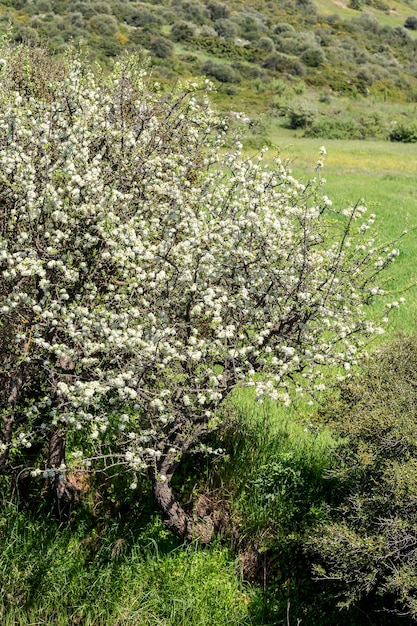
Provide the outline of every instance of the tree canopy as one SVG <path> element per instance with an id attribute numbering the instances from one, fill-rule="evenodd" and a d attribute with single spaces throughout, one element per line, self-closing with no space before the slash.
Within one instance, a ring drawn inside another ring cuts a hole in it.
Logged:
<path id="1" fill-rule="evenodd" d="M 20 460 L 33 474 L 47 478 L 61 503 L 75 496 L 70 470 L 95 471 L 118 465 L 132 473 L 132 489 L 140 472 L 148 473 L 168 528 L 188 539 L 201 533 L 176 501 L 170 481 L 185 454 L 200 448 L 206 434 L 218 426 L 220 404 L 238 385 L 254 385 L 257 392 L 288 404 L 292 392 L 321 390 L 325 367 L 349 368 L 356 363 L 366 335 L 382 330 L 366 318 L 366 305 L 379 293 L 378 276 L 399 253 L 391 246 L 378 247 L 370 234 L 375 215 L 365 219 L 361 204 L 339 211 L 321 191 L 320 174 L 306 185 L 296 181 L 280 158 L 264 164 L 264 154 L 246 159 L 237 140 L 227 136 L 227 124 L 213 112 L 207 99 L 210 83 L 181 83 L 167 94 L 150 78 L 136 57 L 123 57 L 108 76 L 100 74 L 75 57 L 56 63 L 40 50 L 6 47 L 1 51 L 0 96 L 0 321 L 1 329 L 0 398 L 3 421 L 0 464 L 5 472 Z"/>

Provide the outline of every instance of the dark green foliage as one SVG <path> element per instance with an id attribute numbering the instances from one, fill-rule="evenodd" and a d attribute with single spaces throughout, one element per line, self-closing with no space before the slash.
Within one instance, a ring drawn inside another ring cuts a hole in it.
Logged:
<path id="1" fill-rule="evenodd" d="M 136 27 L 141 27 L 146 25 L 154 21 L 155 21 L 154 15 L 150 10 L 145 7 L 138 7 L 129 14 L 126 19 L 127 24 Z"/>
<path id="2" fill-rule="evenodd" d="M 100 14 L 111 14 L 112 12 L 110 5 L 106 2 L 76 2 L 72 7 L 74 11 L 80 11 L 86 18 L 90 18 L 95 15 Z"/>
<path id="3" fill-rule="evenodd" d="M 295 102 L 288 107 L 288 127 L 294 129 L 311 127 L 317 115 L 317 111 L 316 108 L 306 101 L 298 101 L 300 102 Z"/>
<path id="4" fill-rule="evenodd" d="M 410 30 L 417 30 L 417 16 L 413 15 L 414 16 L 410 16 L 405 20 L 404 27 Z"/>
<path id="5" fill-rule="evenodd" d="M 289 69 L 289 73 L 293 76 L 298 77 L 302 77 L 306 75 L 307 71 L 305 67 L 302 63 L 298 61 L 294 61 Z"/>
<path id="6" fill-rule="evenodd" d="M 318 47 L 310 47 L 305 50 L 301 55 L 300 59 L 306 66 L 311 67 L 318 67 L 325 62 L 325 55 L 322 49 Z"/>
<path id="7" fill-rule="evenodd" d="M 211 61 L 207 61 L 202 65 L 201 69 L 203 73 L 214 78 L 223 83 L 236 83 L 240 82 L 240 77 L 238 73 L 228 65 L 215 63 Z"/>
<path id="8" fill-rule="evenodd" d="M 223 19 L 216 20 L 213 24 L 214 27 L 219 36 L 225 39 L 233 39 L 239 35 L 239 29 L 236 23 L 230 19 L 225 18 Z"/>
<path id="9" fill-rule="evenodd" d="M 274 43 L 272 39 L 268 37 L 261 37 L 257 43 L 258 48 L 267 52 L 270 52 L 274 51 L 275 47 Z"/>
<path id="10" fill-rule="evenodd" d="M 357 81 L 365 86 L 371 86 L 374 81 L 374 77 L 372 73 L 371 69 L 365 66 L 357 73 L 356 77 Z"/>
<path id="11" fill-rule="evenodd" d="M 186 21 L 190 21 L 199 24 L 205 24 L 209 19 L 209 12 L 205 6 L 196 1 L 196 2 L 185 0 L 176 0 L 172 3 L 175 10 L 176 15 Z"/>
<path id="12" fill-rule="evenodd" d="M 85 24 L 85 21 L 82 13 L 80 12 L 73 12 L 75 13 L 70 13 L 68 16 L 70 23 L 76 28 L 83 28 Z"/>
<path id="13" fill-rule="evenodd" d="M 315 564 L 315 573 L 318 579 L 328 582 L 329 592 L 338 597 L 340 606 L 367 605 L 370 612 L 385 611 L 409 616 L 405 623 L 417 623 L 417 580 L 415 574 L 417 567 L 417 526 L 415 516 L 417 501 L 417 337 L 400 337 L 369 359 L 365 373 L 352 379 L 341 387 L 339 396 L 328 402 L 321 418 L 331 423 L 336 433 L 344 439 L 335 456 L 334 468 L 331 474 L 339 486 L 333 490 L 333 500 L 329 522 L 318 527 L 314 533 L 310 533 L 306 544 Z"/>
<path id="14" fill-rule="evenodd" d="M 294 59 L 288 55 L 278 52 L 274 51 L 269 54 L 263 61 L 263 67 L 271 70 L 280 71 L 289 71 L 292 67 L 294 63 Z"/>
<path id="15" fill-rule="evenodd" d="M 210 0 L 207 4 L 207 8 L 209 12 L 210 18 L 214 22 L 220 19 L 228 18 L 230 14 L 230 11 L 228 6 L 222 3 L 215 0 Z"/>
<path id="16" fill-rule="evenodd" d="M 164 37 L 157 37 L 151 42 L 150 48 L 151 54 L 159 58 L 164 59 L 173 55 L 174 47 L 172 42 L 168 39 Z"/>
<path id="17" fill-rule="evenodd" d="M 290 24 L 284 23 L 280 23 L 275 25 L 273 29 L 273 33 L 278 34 L 289 33 L 293 33 L 295 32 L 295 28 Z"/>
<path id="18" fill-rule="evenodd" d="M 39 43 L 39 35 L 37 31 L 33 28 L 26 26 L 22 26 L 16 30 L 13 38 L 16 43 L 24 43 L 29 45 L 33 45 Z"/>
<path id="19" fill-rule="evenodd" d="M 412 121 L 407 123 L 403 122 L 395 125 L 389 134 L 390 141 L 393 141 L 407 143 L 417 143 L 417 123 Z"/>
<path id="20" fill-rule="evenodd" d="M 47 13 L 52 11 L 52 3 L 47 0 L 38 0 L 37 4 L 36 2 L 36 7 L 37 11 L 43 13 Z"/>
<path id="21" fill-rule="evenodd" d="M 117 30 L 118 26 L 116 18 L 111 15 L 103 14 L 99 14 L 91 17 L 90 22 L 91 27 L 101 35 L 106 36 L 110 36 L 114 34 Z"/>
<path id="22" fill-rule="evenodd" d="M 172 27 L 170 35 L 172 40 L 177 42 L 182 41 L 186 41 L 193 37 L 195 33 L 195 29 L 190 23 L 186 22 L 176 22 Z"/>
<path id="23" fill-rule="evenodd" d="M 387 129 L 383 119 L 377 112 L 371 112 L 357 119 L 352 118 L 347 115 L 341 115 L 339 111 L 329 115 L 322 115 L 315 119 L 313 123 L 305 129 L 305 136 L 314 137 L 319 137 L 329 139 L 358 139 L 381 138 L 386 139 L 388 135 Z"/>
<path id="24" fill-rule="evenodd" d="M 329 139 L 358 139 L 363 138 L 361 132 L 360 125 L 352 119 L 335 116 L 322 116 L 307 127 L 304 134 L 309 137 L 319 137 Z"/>

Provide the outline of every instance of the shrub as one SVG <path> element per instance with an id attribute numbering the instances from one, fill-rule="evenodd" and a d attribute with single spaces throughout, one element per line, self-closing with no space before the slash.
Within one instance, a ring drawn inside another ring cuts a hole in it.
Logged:
<path id="1" fill-rule="evenodd" d="M 288 122 L 289 128 L 295 129 L 302 128 L 306 128 L 312 125 L 317 115 L 317 108 L 305 100 L 301 101 L 295 102 L 289 106 L 287 111 L 289 123 Z"/>
<path id="2" fill-rule="evenodd" d="M 114 16 L 110 15 L 102 14 L 92 16 L 89 22 L 91 27 L 101 35 L 104 36 L 110 36 L 114 34 L 118 29 L 118 24 L 117 20 Z"/>
<path id="3" fill-rule="evenodd" d="M 269 37 L 262 37 L 258 40 L 257 44 L 258 48 L 267 52 L 271 52 L 274 51 L 275 47 L 273 40 Z"/>
<path id="4" fill-rule="evenodd" d="M 311 67 L 318 67 L 325 62 L 325 55 L 322 49 L 318 47 L 309 47 L 302 53 L 300 59 L 306 66 Z"/>
<path id="5" fill-rule="evenodd" d="M 132 11 L 126 19 L 127 24 L 136 27 L 142 27 L 154 21 L 155 21 L 155 17 L 151 11 L 145 7 L 137 7 Z"/>
<path id="6" fill-rule="evenodd" d="M 196 31 L 196 27 L 187 22 L 177 22 L 172 26 L 170 35 L 172 40 L 177 42 L 184 41 L 188 40 L 193 37 Z"/>
<path id="7" fill-rule="evenodd" d="M 202 65 L 201 70 L 203 73 L 214 78 L 223 83 L 236 83 L 240 82 L 240 76 L 238 72 L 233 69 L 233 68 L 226 64 L 215 63 L 209 60 Z"/>
<path id="8" fill-rule="evenodd" d="M 284 71 L 288 70 L 293 66 L 294 60 L 288 55 L 278 52 L 274 51 L 269 54 L 263 61 L 262 66 L 267 69 L 279 71 Z"/>
<path id="9" fill-rule="evenodd" d="M 162 59 L 164 59 L 172 56 L 174 51 L 174 46 L 172 42 L 168 39 L 162 36 L 154 38 L 150 46 L 150 51 L 152 55 Z"/>
<path id="10" fill-rule="evenodd" d="M 417 123 L 413 122 L 409 122 L 407 123 L 403 122 L 395 125 L 392 129 L 389 134 L 389 139 L 394 142 L 415 143 L 417 142 Z"/>
<path id="11" fill-rule="evenodd" d="M 293 26 L 289 24 L 285 23 L 279 23 L 277 24 L 276 24 L 273 30 L 274 33 L 279 35 L 285 33 L 289 34 L 290 33 L 295 33 L 295 30 Z"/>
<path id="12" fill-rule="evenodd" d="M 410 30 L 417 30 L 417 16 L 415 16 L 413 15 L 406 18 L 404 25 L 404 27 Z"/>
<path id="13" fill-rule="evenodd" d="M 78 11 L 82 13 L 86 19 L 88 19 L 95 15 L 100 14 L 107 14 L 111 16 L 112 12 L 111 8 L 107 2 L 97 1 L 99 2 L 75 2 L 73 9 L 74 11 Z"/>
<path id="14" fill-rule="evenodd" d="M 201 25 L 207 23 L 210 15 L 208 9 L 202 4 L 198 2 L 184 0 L 182 1 L 180 0 L 172 3 L 176 11 L 177 17 L 181 17 L 183 20 L 188 21 Z"/>
<path id="15" fill-rule="evenodd" d="M 83 16 L 81 12 L 79 12 L 69 13 L 68 18 L 69 20 L 72 25 L 77 28 L 81 28 L 85 27 L 85 21 Z"/>
<path id="16" fill-rule="evenodd" d="M 359 139 L 363 138 L 359 124 L 352 119 L 347 119 L 345 118 L 324 116 L 312 121 L 305 131 L 305 135 L 309 137 L 317 137 L 329 139 Z"/>
<path id="17" fill-rule="evenodd" d="M 298 61 L 294 61 L 291 65 L 289 69 L 289 73 L 293 76 L 298 77 L 302 77 L 306 75 L 307 74 L 307 70 L 304 65 L 300 62 Z M 303 87 L 298 87 L 302 90 L 298 93 L 303 93 L 304 89 Z M 302 84 L 300 80 L 299 86 Z"/>
<path id="18" fill-rule="evenodd" d="M 213 24 L 214 27 L 219 36 L 225 39 L 231 40 L 237 37 L 239 33 L 239 29 L 236 23 L 230 19 L 225 18 L 223 19 L 216 20 Z"/>
<path id="19" fill-rule="evenodd" d="M 230 13 L 230 9 L 227 5 L 222 3 L 215 0 L 210 0 L 207 4 L 207 8 L 209 12 L 211 21 L 215 22 L 220 19 L 224 19 L 229 17 Z"/>
<path id="20" fill-rule="evenodd" d="M 338 449 L 332 474 L 340 483 L 335 490 L 330 522 L 312 533 L 307 543 L 315 561 L 315 574 L 322 581 L 326 581 L 331 594 L 339 596 L 339 607 L 364 606 L 371 619 L 380 613 L 407 616 L 405 623 L 417 623 L 417 582 L 415 574 L 417 566 L 417 530 L 415 516 L 417 497 L 417 337 L 399 337 L 370 357 L 365 372 L 341 387 L 339 395 L 323 411 L 322 417 L 331 423 L 336 432 L 344 441 Z"/>

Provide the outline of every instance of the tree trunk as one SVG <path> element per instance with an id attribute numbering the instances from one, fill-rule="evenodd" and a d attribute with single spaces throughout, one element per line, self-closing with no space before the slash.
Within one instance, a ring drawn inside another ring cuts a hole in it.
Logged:
<path id="1" fill-rule="evenodd" d="M 2 469 L 6 466 L 8 459 L 9 449 L 12 439 L 13 431 L 13 427 L 15 419 L 15 414 L 16 406 L 18 402 L 23 384 L 23 376 L 19 367 L 19 369 L 11 383 L 9 395 L 7 399 L 7 405 L 12 408 L 12 412 L 8 415 L 6 414 L 3 418 L 2 442 L 6 447 L 4 451 L 0 455 L 0 469 Z"/>
<path id="2" fill-rule="evenodd" d="M 3 417 L 3 422 L 4 424 L 2 434 L 2 442 L 6 447 L 0 455 L 0 469 L 5 468 L 8 460 L 9 451 L 9 447 L 12 439 L 14 419 L 14 415 Z"/>
<path id="3" fill-rule="evenodd" d="M 64 515 L 70 505 L 79 499 L 79 491 L 72 483 L 68 481 L 64 473 L 59 468 L 65 464 L 66 438 L 65 430 L 58 429 L 53 432 L 50 440 L 48 462 L 49 467 L 56 470 L 54 476 L 49 479 L 50 488 L 58 506 L 58 513 L 61 518 Z"/>
<path id="4" fill-rule="evenodd" d="M 190 542 L 193 538 L 192 525 L 192 519 L 183 509 L 176 500 L 171 486 L 169 481 L 163 482 L 157 479 L 153 479 L 153 493 L 156 501 L 162 512 L 163 521 L 166 527 L 177 536 L 185 539 Z"/>
<path id="5" fill-rule="evenodd" d="M 204 545 L 210 543 L 213 537 L 214 529 L 213 525 L 210 520 L 195 520 L 191 515 L 187 514 L 178 502 L 172 489 L 171 480 L 167 478 L 164 482 L 153 476 L 152 479 L 153 493 L 156 501 L 161 510 L 164 524 L 173 534 L 189 542 L 195 540 Z"/>

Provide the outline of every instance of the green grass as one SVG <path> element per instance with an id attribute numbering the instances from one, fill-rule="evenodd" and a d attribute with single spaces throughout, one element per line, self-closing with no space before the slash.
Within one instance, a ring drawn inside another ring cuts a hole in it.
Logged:
<path id="1" fill-rule="evenodd" d="M 417 180 L 415 173 L 417 158 L 417 144 L 403 144 L 380 141 L 350 141 L 297 138 L 292 131 L 277 129 L 270 135 L 282 158 L 289 160 L 294 174 L 300 181 L 316 175 L 315 165 L 319 148 L 324 145 L 328 151 L 322 175 L 325 180 L 323 190 L 336 207 L 343 208 L 362 201 L 377 216 L 376 228 L 380 242 L 388 242 L 399 236 L 406 228 L 410 233 L 399 242 L 400 255 L 387 274 L 388 281 L 385 286 L 388 293 L 388 300 L 396 300 L 400 297 L 405 297 L 406 301 L 392 317 L 389 332 L 415 332 L 417 316 L 417 291 L 413 286 L 417 280 L 417 230 L 417 197 Z M 375 317 L 381 314 L 382 304 L 373 307 Z M 273 149 L 266 158 L 272 158 Z"/>
<path id="2" fill-rule="evenodd" d="M 417 8 L 416 3 L 412 1 L 408 2 L 401 2 L 391 1 L 386 5 L 389 6 L 389 11 L 382 11 L 367 5 L 364 6 L 363 13 L 367 13 L 376 17 L 381 24 L 393 26 L 402 26 L 406 18 L 416 12 Z M 349 20 L 360 16 L 361 12 L 353 9 L 349 7 L 349 0 L 314 0 L 320 14 L 327 15 L 334 14 L 345 20 Z"/>
<path id="3" fill-rule="evenodd" d="M 2 510 L 0 536 L 3 548 L 0 558 L 0 621 L 3 626 L 55 625 L 112 626 L 130 625 L 143 626 L 211 626 L 215 624 L 242 626 L 252 624 L 250 616 L 250 604 L 256 592 L 243 582 L 239 565 L 226 548 L 217 545 L 206 551 L 193 545 L 185 546 L 176 543 L 158 521 L 148 523 L 144 530 L 134 530 L 122 520 L 96 520 L 89 515 L 83 517 L 81 513 L 69 526 L 59 528 L 55 520 L 41 510 L 33 514 L 27 511 L 19 511 L 16 506 L 9 504 Z"/>
<path id="4" fill-rule="evenodd" d="M 205 549 L 194 544 L 184 545 L 165 530 L 158 518 L 148 515 L 136 519 L 132 511 L 109 514 L 98 500 L 99 494 L 74 513 L 69 524 L 59 525 L 45 504 L 33 511 L 5 502 L 0 515 L 0 540 L 3 546 L 0 556 L 0 623 L 5 626 L 29 626 L 79 624 L 85 626 L 260 626 L 270 624 L 260 581 L 255 578 L 251 584 L 245 582 L 248 574 L 238 558 L 238 552 L 243 558 L 255 541 L 260 554 L 271 537 L 272 523 L 278 523 L 279 512 L 285 507 L 287 524 L 296 514 L 295 503 L 282 496 L 260 512 L 254 486 L 260 470 L 265 475 L 276 460 L 292 464 L 320 482 L 323 469 L 327 466 L 334 442 L 328 430 L 315 435 L 295 406 L 288 410 L 273 402 L 255 403 L 252 390 L 246 389 L 235 394 L 233 402 L 236 421 L 230 423 L 221 442 L 228 455 L 219 459 L 212 469 L 212 459 L 207 459 L 207 473 L 201 472 L 196 458 L 188 471 L 193 489 L 216 495 L 219 506 L 230 512 L 230 526 L 222 543 L 217 542 Z M 274 610 L 277 616 L 286 611 L 286 600 L 281 600 Z M 234 550 L 230 549 L 233 535 Z"/>

